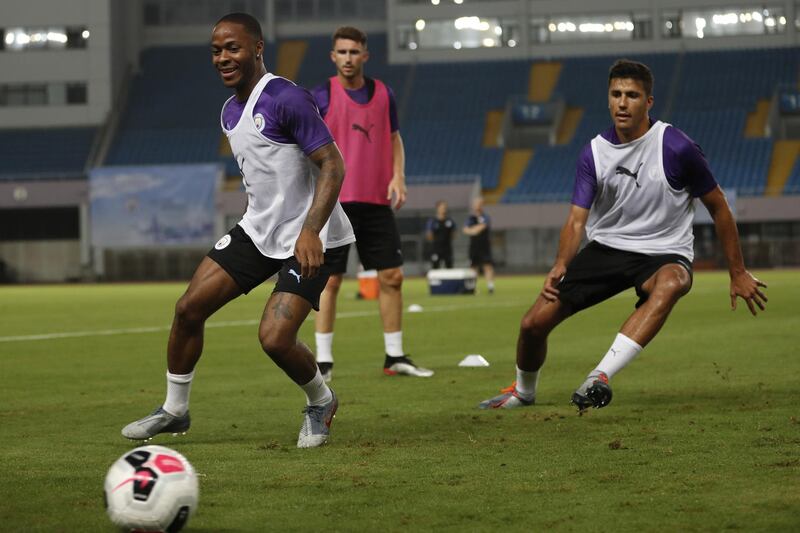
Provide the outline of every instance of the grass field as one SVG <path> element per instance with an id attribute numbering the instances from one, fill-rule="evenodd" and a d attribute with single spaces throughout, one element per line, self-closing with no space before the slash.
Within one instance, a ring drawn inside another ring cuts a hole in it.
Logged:
<path id="1" fill-rule="evenodd" d="M 271 284 L 229 305 L 211 319 L 192 393 L 193 429 L 184 437 L 159 436 L 152 442 L 173 447 L 185 454 L 200 473 L 201 503 L 188 531 L 663 531 L 800 531 L 800 313 L 800 272 L 767 270 L 756 274 L 770 285 L 768 310 L 755 319 L 743 308 L 730 312 L 725 273 L 697 273 L 694 288 L 679 304 L 663 331 L 633 364 L 613 379 L 614 400 L 609 407 L 580 416 L 567 404 L 573 390 L 604 353 L 636 299 L 630 292 L 574 317 L 553 333 L 535 407 L 505 412 L 477 411 L 476 404 L 513 380 L 514 349 L 519 319 L 541 286 L 541 277 L 500 278 L 495 296 L 429 297 L 422 279 L 407 280 L 405 304 L 419 303 L 426 311 L 404 316 L 406 350 L 420 363 L 437 371 L 430 380 L 382 376 L 383 346 L 376 303 L 354 300 L 355 283 L 343 286 L 335 345 L 337 360 L 333 384 L 341 402 L 329 446 L 299 451 L 294 446 L 301 421 L 302 393 L 260 352 L 255 326 Z M 119 436 L 120 427 L 157 407 L 164 397 L 164 351 L 173 305 L 185 284 L 0 287 L 0 450 L 3 466 L 0 487 L 0 531 L 111 531 L 102 503 L 102 481 L 111 462 L 134 445 Z M 491 367 L 465 370 L 456 364 L 469 353 L 483 354 Z M 300 334 L 313 346 L 313 324 L 308 320 Z"/>

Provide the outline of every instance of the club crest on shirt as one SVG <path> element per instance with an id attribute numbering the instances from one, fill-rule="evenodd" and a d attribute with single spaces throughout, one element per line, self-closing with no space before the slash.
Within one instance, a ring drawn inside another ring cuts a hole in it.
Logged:
<path id="1" fill-rule="evenodd" d="M 258 113 L 254 115 L 254 121 L 256 128 L 259 132 L 263 131 L 265 124 L 265 120 L 264 116 L 260 113 Z"/>
<path id="2" fill-rule="evenodd" d="M 217 250 L 221 250 L 225 248 L 230 244 L 231 240 L 231 237 L 228 233 L 221 238 L 217 241 L 214 247 Z"/>

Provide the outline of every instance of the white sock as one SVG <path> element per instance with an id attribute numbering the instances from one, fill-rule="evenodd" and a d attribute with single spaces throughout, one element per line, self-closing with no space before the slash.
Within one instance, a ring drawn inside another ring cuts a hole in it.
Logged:
<path id="1" fill-rule="evenodd" d="M 319 333 L 315 333 L 316 349 L 316 362 L 333 363 L 332 345 L 334 332 L 326 333 Z"/>
<path id="2" fill-rule="evenodd" d="M 489 281 L 488 283 L 487 281 L 487 286 L 489 290 L 493 290 L 495 286 L 493 281 Z"/>
<path id="3" fill-rule="evenodd" d="M 516 390 L 521 396 L 527 400 L 535 399 L 539 376 L 539 371 L 532 372 L 521 370 L 518 366 L 516 369 Z"/>
<path id="4" fill-rule="evenodd" d="M 190 391 L 194 373 L 194 371 L 188 374 L 172 374 L 168 370 L 166 374 L 167 380 L 167 392 L 166 399 L 163 405 L 163 409 L 174 416 L 182 416 L 188 411 Z"/>
<path id="5" fill-rule="evenodd" d="M 402 331 L 396 331 L 398 332 L 384 333 L 385 349 L 386 354 L 392 357 L 400 357 L 405 355 L 402 344 Z"/>
<path id="6" fill-rule="evenodd" d="M 332 398 L 332 394 L 330 389 L 324 381 L 319 369 L 317 368 L 316 373 L 312 380 L 305 384 L 300 386 L 307 396 L 307 405 L 312 406 L 317 406 L 327 404 Z"/>
<path id="7" fill-rule="evenodd" d="M 642 347 L 634 341 L 621 333 L 618 333 L 611 347 L 592 373 L 600 372 L 604 373 L 610 378 L 633 360 L 641 351 Z"/>

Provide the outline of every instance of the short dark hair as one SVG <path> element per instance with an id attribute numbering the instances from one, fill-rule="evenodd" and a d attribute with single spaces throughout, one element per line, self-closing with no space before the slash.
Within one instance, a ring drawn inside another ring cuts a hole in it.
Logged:
<path id="1" fill-rule="evenodd" d="M 610 86 L 612 79 L 620 79 L 624 78 L 633 79 L 641 82 L 647 96 L 652 95 L 654 82 L 654 78 L 652 72 L 649 67 L 642 63 L 625 59 L 618 59 L 611 67 L 609 71 L 609 77 L 608 81 Z"/>
<path id="2" fill-rule="evenodd" d="M 346 39 L 361 43 L 366 49 L 367 43 L 367 34 L 360 29 L 350 26 L 344 26 L 337 28 L 332 37 L 332 43 L 334 46 L 337 39 Z"/>
<path id="3" fill-rule="evenodd" d="M 257 19 L 251 15 L 244 13 L 240 13 L 230 13 L 219 19 L 215 25 L 216 26 L 224 22 L 235 23 L 241 25 L 246 29 L 248 33 L 258 41 L 262 41 L 264 40 L 261 26 Z"/>

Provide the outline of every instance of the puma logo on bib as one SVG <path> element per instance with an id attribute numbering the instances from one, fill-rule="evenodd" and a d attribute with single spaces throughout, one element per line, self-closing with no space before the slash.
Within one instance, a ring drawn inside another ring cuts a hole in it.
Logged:
<path id="1" fill-rule="evenodd" d="M 362 133 L 366 136 L 367 141 L 371 144 L 370 132 L 371 130 L 374 126 L 374 124 L 371 124 L 366 128 L 356 123 L 352 123 L 352 128 L 354 131 L 358 131 Z"/>
<path id="2" fill-rule="evenodd" d="M 625 167 L 620 165 L 616 167 L 616 171 L 615 174 L 620 175 L 618 174 L 626 175 L 633 178 L 636 184 L 637 189 L 641 187 L 638 181 L 638 173 L 641 168 L 642 164 L 640 162 L 635 171 L 631 171 Z"/>

